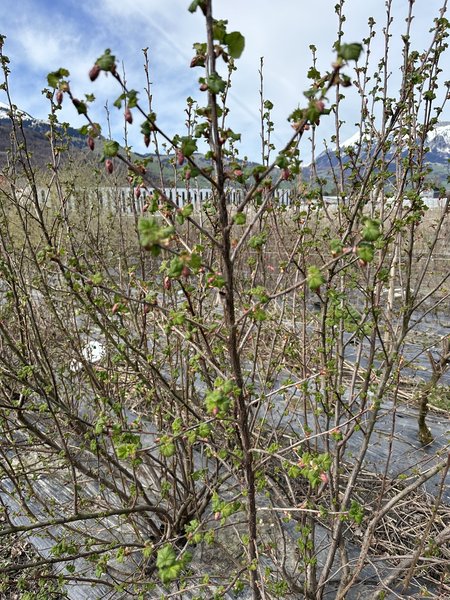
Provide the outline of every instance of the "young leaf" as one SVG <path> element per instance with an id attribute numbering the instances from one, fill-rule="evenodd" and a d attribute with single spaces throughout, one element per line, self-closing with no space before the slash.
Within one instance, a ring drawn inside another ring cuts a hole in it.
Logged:
<path id="1" fill-rule="evenodd" d="M 197 144 L 196 140 L 188 136 L 186 136 L 181 138 L 181 151 L 184 156 L 184 157 L 188 157 L 192 155 L 197 149 Z"/>
<path id="2" fill-rule="evenodd" d="M 226 87 L 226 83 L 217 73 L 213 73 L 213 74 L 207 77 L 206 82 L 209 90 L 214 94 L 218 94 L 224 91 Z"/>
<path id="3" fill-rule="evenodd" d="M 234 215 L 233 219 L 236 225 L 244 225 L 246 222 L 246 215 L 244 214 L 245 213 L 239 212 Z"/>
<path id="4" fill-rule="evenodd" d="M 362 242 L 358 247 L 356 253 L 360 260 L 364 263 L 369 263 L 373 261 L 374 255 L 374 248 L 372 243 L 366 242 Z"/>
<path id="5" fill-rule="evenodd" d="M 111 54 L 111 49 L 106 49 L 103 55 L 97 59 L 96 64 L 102 70 L 108 72 L 113 72 L 115 69 L 115 56 Z"/>
<path id="6" fill-rule="evenodd" d="M 245 39 L 243 35 L 239 32 L 235 31 L 236 32 L 231 32 L 225 35 L 225 42 L 228 47 L 228 52 L 231 57 L 235 59 L 240 58 L 245 46 Z"/>
<path id="7" fill-rule="evenodd" d="M 308 267 L 307 279 L 308 287 L 313 291 L 317 291 L 325 281 L 324 277 L 322 273 L 319 268 L 315 266 Z"/>
<path id="8" fill-rule="evenodd" d="M 363 49 L 362 44 L 358 43 L 352 43 L 350 44 L 343 44 L 339 46 L 337 54 L 338 54 L 338 58 L 348 61 L 352 60 L 356 61 L 358 60 Z"/>
<path id="9" fill-rule="evenodd" d="M 112 158 L 116 156 L 117 156 L 120 147 L 118 142 L 113 140 L 108 140 L 104 142 L 103 153 L 105 158 Z"/>
<path id="10" fill-rule="evenodd" d="M 367 218 L 364 223 L 364 227 L 362 232 L 362 236 L 365 241 L 370 242 L 376 241 L 381 235 L 381 228 L 380 221 L 376 219 L 371 219 Z"/>
<path id="11" fill-rule="evenodd" d="M 65 77 L 68 77 L 70 74 L 68 70 L 64 68 L 61 68 L 57 71 L 52 72 L 47 75 L 47 77 L 48 85 L 53 88 L 57 88 L 61 79 Z"/>

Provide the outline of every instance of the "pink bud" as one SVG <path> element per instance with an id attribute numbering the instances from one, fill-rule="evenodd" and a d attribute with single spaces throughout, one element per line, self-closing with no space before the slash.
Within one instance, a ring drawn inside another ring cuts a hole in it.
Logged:
<path id="1" fill-rule="evenodd" d="M 59 89 L 56 93 L 56 100 L 57 104 L 61 105 L 63 101 L 63 92 L 60 90 Z"/>
<path id="2" fill-rule="evenodd" d="M 323 483 L 327 484 L 329 480 L 328 476 L 325 472 L 321 472 L 320 475 L 320 479 L 321 479 Z"/>
<path id="3" fill-rule="evenodd" d="M 87 144 L 90 150 L 93 151 L 95 147 L 95 142 L 92 136 L 88 136 L 87 140 Z"/>
<path id="4" fill-rule="evenodd" d="M 177 159 L 177 163 L 180 167 L 184 162 L 185 158 L 183 153 L 181 150 L 177 150 L 176 153 Z"/>
<path id="5" fill-rule="evenodd" d="M 322 100 L 318 100 L 315 104 L 316 109 L 320 112 L 322 113 L 323 112 L 325 108 L 325 104 Z"/>
<path id="6" fill-rule="evenodd" d="M 99 65 L 95 64 L 90 70 L 89 72 L 89 76 L 91 81 L 95 81 L 97 78 L 99 74 L 101 69 L 100 69 Z"/>
<path id="7" fill-rule="evenodd" d="M 130 109 L 127 107 L 125 110 L 124 117 L 126 122 L 130 124 L 132 124 L 133 120 L 133 117 Z"/>
<path id="8" fill-rule="evenodd" d="M 111 159 L 107 159 L 105 162 L 105 168 L 108 174 L 112 174 L 114 170 L 114 166 L 112 161 Z"/>
<path id="9" fill-rule="evenodd" d="M 172 283 L 170 278 L 169 277 L 165 277 L 164 282 L 164 287 L 166 290 L 170 290 L 172 286 Z"/>

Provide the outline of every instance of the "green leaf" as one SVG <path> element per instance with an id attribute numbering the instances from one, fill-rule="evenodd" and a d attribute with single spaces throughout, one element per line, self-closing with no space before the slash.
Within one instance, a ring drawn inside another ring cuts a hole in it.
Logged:
<path id="1" fill-rule="evenodd" d="M 144 248 L 152 252 L 152 254 L 156 256 L 159 254 L 161 246 L 167 246 L 174 231 L 174 227 L 165 227 L 161 226 L 157 219 L 153 217 L 147 219 L 143 218 L 139 220 L 138 229 L 141 243 Z"/>
<path id="2" fill-rule="evenodd" d="M 233 219 L 236 225 L 244 225 L 246 222 L 246 215 L 244 214 L 245 213 L 239 212 L 234 215 Z"/>
<path id="3" fill-rule="evenodd" d="M 206 82 L 210 91 L 215 94 L 218 94 L 224 91 L 226 87 L 226 82 L 216 73 L 214 73 L 206 78 Z"/>
<path id="4" fill-rule="evenodd" d="M 106 49 L 103 55 L 97 59 L 96 63 L 101 70 L 108 72 L 114 71 L 115 67 L 115 56 L 111 54 L 111 49 Z"/>
<path id="5" fill-rule="evenodd" d="M 171 441 L 168 441 L 160 445 L 160 451 L 163 456 L 167 458 L 171 457 L 175 454 L 176 450 L 175 444 Z"/>
<path id="6" fill-rule="evenodd" d="M 213 25 L 213 36 L 215 40 L 216 40 L 220 43 L 226 43 L 225 40 L 227 34 L 226 31 L 226 26 L 229 22 L 226 20 L 214 20 Z"/>
<path id="7" fill-rule="evenodd" d="M 158 550 L 156 563 L 161 581 L 165 584 L 175 580 L 179 577 L 185 561 L 181 560 L 177 560 L 177 556 L 174 549 L 170 544 L 166 544 L 164 547 Z"/>
<path id="8" fill-rule="evenodd" d="M 260 307 L 257 307 L 252 311 L 251 316 L 254 320 L 258 322 L 262 322 L 266 320 L 267 318 L 267 314 L 265 310 Z"/>
<path id="9" fill-rule="evenodd" d="M 362 232 L 362 236 L 365 241 L 372 242 L 377 240 L 381 235 L 381 225 L 379 219 L 372 219 L 366 218 L 364 222 L 364 227 Z"/>
<path id="10" fill-rule="evenodd" d="M 357 248 L 357 255 L 359 259 L 365 263 L 369 263 L 373 261 L 374 255 L 374 248 L 372 243 L 366 242 L 362 242 Z"/>
<path id="11" fill-rule="evenodd" d="M 325 281 L 323 274 L 317 266 L 312 266 L 308 268 L 307 279 L 307 283 L 309 288 L 313 291 L 317 291 Z"/>
<path id="12" fill-rule="evenodd" d="M 336 256 L 341 254 L 343 249 L 343 245 L 340 239 L 334 239 L 330 241 L 330 249 L 333 256 Z"/>
<path id="13" fill-rule="evenodd" d="M 68 77 L 70 74 L 68 70 L 64 68 L 60 68 L 59 70 L 49 73 L 47 76 L 48 85 L 53 88 L 57 88 L 59 85 L 61 79 L 65 77 Z"/>
<path id="14" fill-rule="evenodd" d="M 307 77 L 310 79 L 316 80 L 320 78 L 320 73 L 316 68 L 312 67 L 308 70 Z"/>
<path id="15" fill-rule="evenodd" d="M 126 95 L 125 94 L 121 94 L 114 102 L 113 104 L 116 108 L 121 109 L 122 105 L 123 102 L 126 97 Z"/>
<path id="16" fill-rule="evenodd" d="M 72 101 L 72 102 L 76 109 L 79 115 L 86 115 L 87 113 L 87 107 L 86 103 L 75 98 Z"/>
<path id="17" fill-rule="evenodd" d="M 168 272 L 168 277 L 173 278 L 177 278 L 181 276 L 184 264 L 182 260 L 177 256 L 171 260 L 170 265 Z"/>
<path id="18" fill-rule="evenodd" d="M 196 140 L 191 137 L 187 136 L 180 138 L 180 140 L 181 144 L 180 149 L 184 156 L 186 157 L 190 157 L 197 149 L 197 144 Z"/>
<path id="19" fill-rule="evenodd" d="M 232 58 L 236 59 L 240 58 L 245 46 L 245 37 L 239 32 L 235 31 L 229 33 L 225 35 L 225 44 L 227 45 L 229 54 Z"/>
<path id="20" fill-rule="evenodd" d="M 138 103 L 138 92 L 135 90 L 130 90 L 127 95 L 128 101 L 128 108 L 132 109 L 136 107 Z"/>
<path id="21" fill-rule="evenodd" d="M 203 423 L 199 425 L 198 429 L 198 433 L 200 437 L 206 438 L 210 435 L 211 431 L 211 429 L 210 425 L 206 423 Z"/>
<path id="22" fill-rule="evenodd" d="M 267 232 L 262 232 L 259 234 L 255 235 L 250 238 L 248 243 L 250 248 L 254 249 L 255 250 L 259 250 L 263 247 L 267 240 Z"/>
<path id="23" fill-rule="evenodd" d="M 358 43 L 353 43 L 349 44 L 341 44 L 338 48 L 337 52 L 338 58 L 341 58 L 343 60 L 348 61 L 352 60 L 357 61 L 359 58 L 363 49 L 362 44 Z"/>
<path id="24" fill-rule="evenodd" d="M 202 262 L 200 254 L 192 253 L 189 260 L 189 266 L 191 270 L 195 273 L 198 273 L 199 269 L 201 268 Z"/>
<path id="25" fill-rule="evenodd" d="M 193 0 L 189 6 L 188 11 L 192 13 L 196 12 L 197 8 L 200 7 L 201 11 L 205 13 L 205 0 Z"/>
<path id="26" fill-rule="evenodd" d="M 104 142 L 103 150 L 103 154 L 105 158 L 112 158 L 116 156 L 118 154 L 120 147 L 118 142 L 113 140 L 108 140 Z"/>

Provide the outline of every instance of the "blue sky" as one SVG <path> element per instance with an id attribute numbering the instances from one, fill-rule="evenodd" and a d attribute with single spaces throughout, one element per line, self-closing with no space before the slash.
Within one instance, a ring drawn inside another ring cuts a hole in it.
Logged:
<path id="1" fill-rule="evenodd" d="M 119 92 L 113 79 L 102 76 L 93 84 L 89 81 L 87 73 L 97 57 L 109 47 L 123 65 L 129 86 L 142 92 L 144 85 L 142 48 L 149 47 L 153 101 L 159 122 L 170 134 L 183 133 L 185 100 L 188 95 L 202 100 L 197 81 L 201 69 L 189 69 L 193 42 L 204 40 L 203 21 L 200 13 L 192 15 L 186 10 L 190 0 L 60 0 L 2 0 L 0 32 L 7 36 L 4 51 L 11 61 L 10 87 L 14 103 L 37 118 L 46 118 L 49 106 L 40 91 L 46 86 L 46 74 L 63 66 L 69 69 L 72 90 L 80 98 L 85 93 L 94 93 L 97 99 L 94 117 L 105 124 L 105 106 L 109 105 L 112 134 L 121 142 L 123 135 L 123 119 L 113 103 Z M 275 143 L 279 148 L 291 133 L 286 116 L 303 101 L 302 92 L 307 86 L 306 74 L 311 64 L 309 44 L 317 45 L 320 69 L 328 68 L 333 59 L 332 45 L 336 37 L 335 0 L 216 0 L 214 7 L 216 18 L 229 18 L 229 30 L 240 30 L 246 38 L 246 48 L 238 66 L 230 96 L 231 109 L 230 126 L 243 134 L 242 154 L 257 160 L 260 155 L 259 136 L 259 75 L 260 57 L 264 56 L 265 96 L 274 103 L 273 117 L 276 125 Z M 347 0 L 344 42 L 359 41 L 367 35 L 367 18 L 372 15 L 382 29 L 385 20 L 385 0 Z M 415 0 L 414 43 L 419 51 L 427 46 L 433 18 L 442 4 L 441 0 Z M 408 4 L 408 0 L 393 0 L 393 47 L 396 58 L 392 64 L 392 95 L 398 85 L 400 61 L 400 35 L 403 30 Z M 346 121 L 341 135 L 348 137 L 354 133 L 359 111 L 356 95 L 350 90 L 341 117 Z M 77 127 L 84 123 L 66 102 L 59 116 Z M 138 151 L 144 151 L 137 120 L 130 130 L 129 139 Z M 331 122 L 322 121 L 317 138 L 328 138 L 331 132 Z M 383 47 L 381 34 L 375 39 L 373 57 L 376 62 L 381 55 Z M 0 101 L 5 101 L 4 93 L 0 91 Z M 305 161 L 309 154 L 305 146 Z M 448 57 L 444 64 L 450 66 Z"/>

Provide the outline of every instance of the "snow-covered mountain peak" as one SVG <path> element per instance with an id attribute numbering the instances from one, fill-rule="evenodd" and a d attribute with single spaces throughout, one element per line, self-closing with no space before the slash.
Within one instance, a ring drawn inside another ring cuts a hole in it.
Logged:
<path id="1" fill-rule="evenodd" d="M 7 104 L 3 102 L 0 102 L 0 119 L 9 119 L 10 117 L 11 107 Z M 38 121 L 27 113 L 15 107 L 14 112 L 17 116 L 21 117 L 23 121 Z"/>

